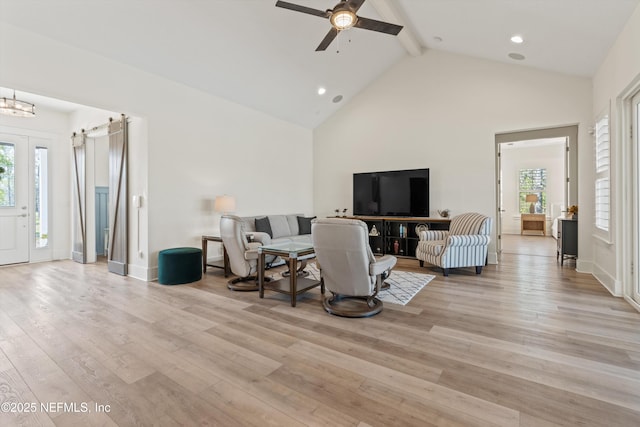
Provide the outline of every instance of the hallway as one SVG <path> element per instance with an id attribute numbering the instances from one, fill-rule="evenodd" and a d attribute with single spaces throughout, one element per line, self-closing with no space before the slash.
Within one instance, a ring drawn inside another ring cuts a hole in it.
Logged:
<path id="1" fill-rule="evenodd" d="M 553 237 L 547 236 L 539 236 L 512 234 L 502 234 L 502 253 L 537 256 L 555 257 L 557 252 L 557 242 Z"/>

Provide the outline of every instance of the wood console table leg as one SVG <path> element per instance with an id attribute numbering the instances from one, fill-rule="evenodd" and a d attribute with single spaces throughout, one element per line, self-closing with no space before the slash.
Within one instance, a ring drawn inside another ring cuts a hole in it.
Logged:
<path id="1" fill-rule="evenodd" d="M 207 257 L 208 241 L 203 236 L 202 239 L 202 245 L 203 265 L 203 273 L 206 273 L 207 267 Z"/>
<path id="2" fill-rule="evenodd" d="M 230 268 L 230 264 L 228 254 L 226 249 L 223 244 L 223 257 L 224 273 L 224 277 L 227 278 L 231 273 Z"/>
<path id="3" fill-rule="evenodd" d="M 291 298 L 291 306 L 294 307 L 296 306 L 297 294 L 297 258 L 291 257 L 289 260 L 289 264 L 290 272 L 293 272 L 290 276 Z"/>

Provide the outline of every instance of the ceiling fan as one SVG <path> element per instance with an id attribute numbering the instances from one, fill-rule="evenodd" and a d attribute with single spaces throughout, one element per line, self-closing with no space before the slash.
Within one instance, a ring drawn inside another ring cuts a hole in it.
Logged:
<path id="1" fill-rule="evenodd" d="M 356 13 L 360 8 L 365 0 L 341 0 L 334 8 L 323 11 L 278 0 L 275 6 L 328 19 L 332 27 L 315 51 L 324 51 L 336 37 L 340 31 L 353 27 L 380 32 L 393 35 L 397 35 L 402 30 L 402 26 L 367 18 L 357 16 Z"/>

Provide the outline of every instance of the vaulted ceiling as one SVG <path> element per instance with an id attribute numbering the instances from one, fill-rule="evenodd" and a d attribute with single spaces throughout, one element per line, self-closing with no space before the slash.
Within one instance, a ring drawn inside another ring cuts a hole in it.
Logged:
<path id="1" fill-rule="evenodd" d="M 330 28 L 329 20 L 275 7 L 275 0 L 19 0 L 0 0 L 0 21 L 40 34 L 233 101 L 308 128 L 317 126 L 386 70 L 409 54 L 419 54 L 426 49 L 436 49 L 580 76 L 592 76 L 640 0 L 367 0 L 357 14 L 361 16 L 406 25 L 398 37 L 355 28 L 341 33 L 325 52 L 315 52 L 316 47 Z M 294 3 L 321 10 L 332 8 L 338 0 L 289 0 Z M 523 36 L 525 42 L 517 46 L 509 40 L 515 33 Z M 526 59 L 516 60 L 509 57 L 510 52 L 523 55 Z M 326 87 L 324 96 L 317 93 L 318 87 Z M 340 103 L 332 102 L 337 95 L 344 97 Z"/>

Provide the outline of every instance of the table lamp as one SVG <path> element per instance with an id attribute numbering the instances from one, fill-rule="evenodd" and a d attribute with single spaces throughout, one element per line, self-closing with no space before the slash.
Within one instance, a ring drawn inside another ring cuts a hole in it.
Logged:
<path id="1" fill-rule="evenodd" d="M 530 205 L 529 209 L 530 213 L 535 213 L 535 203 L 537 203 L 538 199 L 537 195 L 533 194 L 528 194 L 525 199 L 527 203 L 530 203 Z"/>
<path id="2" fill-rule="evenodd" d="M 222 212 L 223 216 L 236 210 L 236 202 L 235 197 L 227 195 L 223 195 L 221 196 L 216 196 L 214 204 L 214 210 L 217 212 Z"/>

